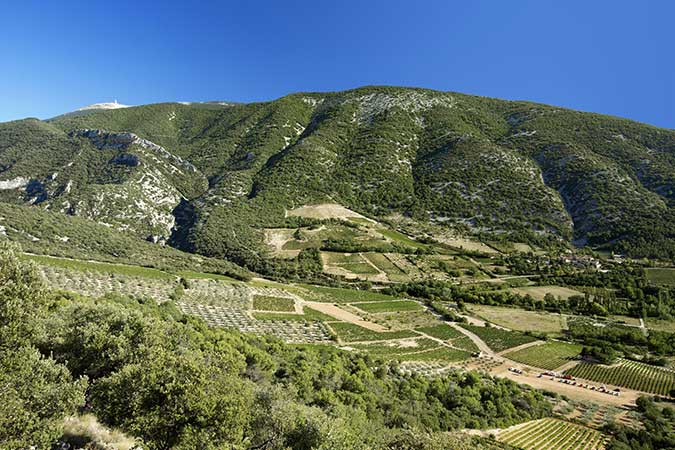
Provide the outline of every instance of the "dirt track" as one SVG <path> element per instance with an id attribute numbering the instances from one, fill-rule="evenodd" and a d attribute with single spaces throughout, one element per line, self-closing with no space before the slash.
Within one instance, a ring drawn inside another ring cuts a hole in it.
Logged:
<path id="1" fill-rule="evenodd" d="M 340 308 L 333 304 L 320 302 L 303 301 L 303 303 L 311 308 L 340 320 L 350 323 L 378 332 L 383 332 L 388 330 L 381 325 L 368 321 L 362 319 L 358 316 L 352 313 Z"/>
<path id="2" fill-rule="evenodd" d="M 547 377 L 538 378 L 537 375 L 543 371 L 538 370 L 520 375 L 510 372 L 507 366 L 501 366 L 490 373 L 494 375 L 503 378 L 507 378 L 521 384 L 526 384 L 535 388 L 549 391 L 564 395 L 572 399 L 582 401 L 590 401 L 601 404 L 613 405 L 619 407 L 633 406 L 638 396 L 645 395 L 636 391 L 627 390 L 622 388 L 620 397 L 616 397 L 608 394 L 558 382 Z M 599 383 L 592 383 L 599 386 Z"/>

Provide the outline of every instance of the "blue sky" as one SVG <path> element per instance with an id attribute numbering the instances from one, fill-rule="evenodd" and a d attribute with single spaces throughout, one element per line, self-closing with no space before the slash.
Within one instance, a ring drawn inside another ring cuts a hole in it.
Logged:
<path id="1" fill-rule="evenodd" d="M 416 86 L 510 99 L 523 99 L 627 117 L 660 126 L 675 128 L 675 61 L 673 57 L 675 2 L 665 1 L 379 1 L 187 1 L 18 1 L 3 3 L 0 26 L 0 121 L 29 117 L 46 118 L 96 102 L 117 100 L 124 104 L 139 104 L 166 101 L 201 101 L 212 100 L 253 101 L 273 99 L 297 91 L 341 90 L 369 84 Z"/>

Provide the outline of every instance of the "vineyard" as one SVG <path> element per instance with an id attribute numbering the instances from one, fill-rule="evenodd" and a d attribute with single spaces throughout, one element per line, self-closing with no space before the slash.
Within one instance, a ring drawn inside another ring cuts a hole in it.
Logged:
<path id="1" fill-rule="evenodd" d="M 669 395 L 670 391 L 675 388 L 675 372 L 669 369 L 650 365 L 630 360 L 621 359 L 616 365 L 609 366 L 584 362 L 566 371 L 564 373 L 580 378 L 588 380 L 660 395 Z"/>
<path id="2" fill-rule="evenodd" d="M 577 358 L 581 350 L 581 346 L 562 342 L 555 341 L 545 343 L 541 345 L 536 345 L 504 354 L 505 357 L 517 362 L 544 369 L 553 370 Z"/>
<path id="3" fill-rule="evenodd" d="M 553 450 L 601 450 L 605 448 L 608 437 L 599 431 L 580 425 L 552 418 L 547 418 L 528 422 L 524 424 L 515 426 L 501 432 L 497 437 L 499 441 L 504 442 L 512 446 L 528 450 L 540 449 Z"/>
<path id="4" fill-rule="evenodd" d="M 329 325 L 343 342 L 374 341 L 400 339 L 419 337 L 419 335 L 409 330 L 392 331 L 380 332 L 371 330 L 354 324 L 342 322 L 329 323 Z"/>
<path id="5" fill-rule="evenodd" d="M 536 341 L 536 338 L 517 332 L 509 331 L 492 327 L 484 327 L 466 324 L 461 324 L 462 327 L 478 336 L 495 352 L 499 352 L 528 343 Z"/>
<path id="6" fill-rule="evenodd" d="M 435 326 L 416 328 L 417 331 L 436 338 L 445 341 L 450 345 L 455 348 L 471 352 L 476 352 L 480 350 L 471 339 L 454 328 L 446 324 L 441 324 Z"/>
<path id="7" fill-rule="evenodd" d="M 259 311 L 274 311 L 291 312 L 295 310 L 295 303 L 293 298 L 283 297 L 276 297 L 257 295 L 253 295 L 253 309 Z"/>

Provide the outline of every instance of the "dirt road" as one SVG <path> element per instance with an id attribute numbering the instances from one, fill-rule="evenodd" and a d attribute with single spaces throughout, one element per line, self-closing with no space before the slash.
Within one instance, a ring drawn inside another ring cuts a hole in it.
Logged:
<path id="1" fill-rule="evenodd" d="M 333 304 L 320 302 L 304 301 L 303 304 L 308 306 L 311 308 L 340 320 L 350 323 L 378 332 L 389 331 L 381 325 L 368 321 L 364 320 L 360 317 Z"/>

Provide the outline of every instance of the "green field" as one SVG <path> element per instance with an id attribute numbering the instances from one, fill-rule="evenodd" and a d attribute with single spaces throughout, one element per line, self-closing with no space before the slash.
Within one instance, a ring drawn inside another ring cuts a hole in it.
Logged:
<path id="1" fill-rule="evenodd" d="M 516 448 L 527 450 L 541 449 L 552 450 L 603 450 L 609 438 L 602 433 L 591 428 L 565 421 L 552 418 L 546 418 L 528 422 L 522 425 L 500 432 L 497 436 L 497 440 L 504 442 Z"/>
<path id="2" fill-rule="evenodd" d="M 438 339 L 445 340 L 451 340 L 456 339 L 461 337 L 465 337 L 465 335 L 451 326 L 444 324 L 440 324 L 440 325 L 425 327 L 416 328 L 416 330 Z"/>
<path id="3" fill-rule="evenodd" d="M 398 361 L 428 361 L 453 362 L 462 361 L 471 358 L 471 353 L 466 351 L 458 350 L 445 347 L 440 347 L 426 351 L 417 353 L 413 353 L 397 356 Z"/>
<path id="4" fill-rule="evenodd" d="M 549 370 L 554 370 L 559 367 L 576 358 L 580 352 L 583 346 L 555 341 L 553 342 L 547 342 L 541 345 L 536 345 L 504 354 L 505 357 L 524 364 Z"/>
<path id="5" fill-rule="evenodd" d="M 645 270 L 647 278 L 650 283 L 657 285 L 666 285 L 675 286 L 675 268 L 647 268 Z"/>
<path id="6" fill-rule="evenodd" d="M 277 297 L 258 295 L 253 295 L 253 309 L 259 311 L 274 311 L 289 312 L 295 310 L 294 306 L 295 302 L 292 298 Z"/>
<path id="7" fill-rule="evenodd" d="M 604 383 L 659 395 L 668 395 L 671 389 L 675 389 L 675 372 L 671 370 L 634 361 L 622 359 L 615 364 L 610 366 L 584 362 L 566 371 L 564 373 L 577 377 L 600 383 Z"/>
<path id="8" fill-rule="evenodd" d="M 409 330 L 382 332 L 373 331 L 353 324 L 342 322 L 334 322 L 329 324 L 329 325 L 342 341 L 346 342 L 369 341 L 386 340 L 419 337 L 419 335 Z"/>
<path id="9" fill-rule="evenodd" d="M 324 302 L 335 303 L 373 302 L 397 300 L 391 296 L 372 291 L 347 289 L 308 285 L 300 285 L 308 291 L 307 295 L 308 299 Z"/>
<path id="10" fill-rule="evenodd" d="M 81 271 L 93 271 L 139 277 L 170 280 L 177 279 L 175 275 L 156 269 L 138 266 L 97 262 L 38 255 L 31 255 L 25 254 L 21 256 L 33 261 L 40 265 L 46 265 Z"/>
<path id="11" fill-rule="evenodd" d="M 412 239 L 406 235 L 394 230 L 385 228 L 377 228 L 377 231 L 384 236 L 388 238 L 394 242 L 406 246 L 416 248 L 426 248 L 427 245 L 419 242 Z"/>
<path id="12" fill-rule="evenodd" d="M 466 324 L 459 324 L 464 328 L 474 333 L 479 337 L 495 352 L 499 352 L 531 342 L 536 341 L 536 338 L 517 332 L 500 329 L 493 327 L 484 327 Z"/>
<path id="13" fill-rule="evenodd" d="M 417 302 L 410 300 L 401 300 L 399 301 L 373 302 L 359 303 L 352 303 L 352 305 L 360 309 L 369 313 L 399 312 L 416 311 L 422 311 L 424 308 Z"/>
<path id="14" fill-rule="evenodd" d="M 646 318 L 646 324 L 647 328 L 656 330 L 669 332 L 671 333 L 675 333 L 675 320 L 661 320 L 654 318 Z"/>

